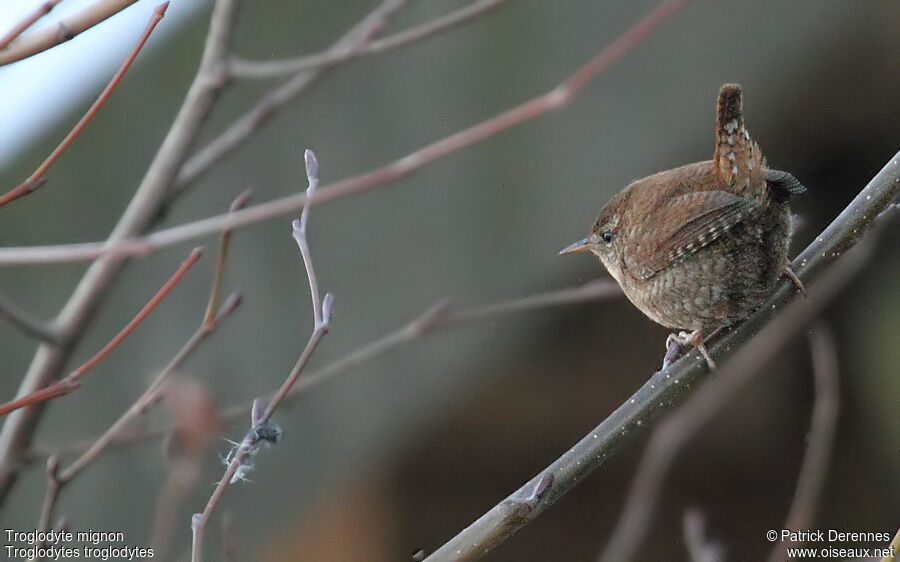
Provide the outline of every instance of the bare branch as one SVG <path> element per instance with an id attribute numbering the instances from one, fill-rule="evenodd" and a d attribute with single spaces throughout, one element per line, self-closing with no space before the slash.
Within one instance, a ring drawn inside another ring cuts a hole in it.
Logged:
<path id="1" fill-rule="evenodd" d="M 59 487 L 57 477 L 57 473 L 59 465 L 59 459 L 55 456 L 51 456 L 48 460 L 46 465 L 47 483 L 47 488 L 38 523 L 37 530 L 42 532 L 48 530 L 54 506 L 58 497 Z"/>
<path id="2" fill-rule="evenodd" d="M 691 398 L 654 431 L 631 487 L 621 517 L 601 559 L 605 562 L 631 560 L 635 555 L 653 514 L 664 479 L 676 456 L 687 441 L 745 387 L 766 363 L 789 344 L 792 337 L 799 333 L 855 278 L 874 252 L 870 242 L 862 245 L 832 267 L 814 286 L 808 302 L 796 301 L 735 353 L 734 357 L 710 380 L 693 394 Z"/>
<path id="3" fill-rule="evenodd" d="M 656 372 L 641 388 L 591 432 L 547 468 L 446 543 L 428 559 L 433 561 L 476 559 L 509 537 L 540 514 L 602 464 L 623 443 L 659 411 L 685 401 L 689 389 L 706 371 L 696 353 L 692 352 L 665 369 Z M 868 258 L 868 252 L 855 251 L 853 260 L 848 255 L 819 284 L 821 293 L 805 303 L 797 303 L 778 320 L 754 337 L 754 333 L 769 320 L 777 309 L 793 296 L 792 283 L 784 282 L 778 287 L 767 304 L 746 321 L 715 343 L 709 351 L 715 358 L 750 340 L 723 369 L 741 371 L 738 354 L 755 366 L 762 359 L 752 354 L 770 342 L 773 334 L 792 333 L 807 323 L 828 299 L 824 295 L 834 294 Z M 897 153 L 826 229 L 792 263 L 792 269 L 802 278 L 808 278 L 815 269 L 833 260 L 859 240 L 882 209 L 889 205 L 900 188 L 900 153 Z M 661 443 L 657 449 L 648 448 L 648 456 L 653 451 L 653 459 L 642 464 L 648 474 L 635 481 L 632 491 L 642 499 L 628 501 L 635 508 L 620 520 L 621 535 L 608 545 L 606 552 L 611 559 L 627 559 L 626 553 L 634 551 L 645 526 L 656 492 L 648 487 L 659 481 L 657 472 L 677 453 L 678 447 L 666 440 L 682 431 L 670 429 L 662 436 L 651 441 Z M 549 472 L 555 476 L 554 486 L 541 501 L 523 507 L 520 499 L 538 478 Z M 705 419 L 706 410 L 682 408 L 669 419 L 696 410 L 688 420 Z M 717 385 L 740 378 L 722 372 L 713 380 Z M 697 394 L 715 392 L 706 385 Z"/>
<path id="4" fill-rule="evenodd" d="M 46 322 L 34 317 L 17 306 L 5 297 L 0 294 L 0 316 L 4 317 L 14 326 L 27 335 L 49 343 L 59 343 L 59 337 L 53 328 Z"/>
<path id="5" fill-rule="evenodd" d="M 418 317 L 393 331 L 378 338 L 319 370 L 306 375 L 295 384 L 282 401 L 282 405 L 288 405 L 307 395 L 322 385 L 358 366 L 367 364 L 409 343 L 429 335 L 469 322 L 480 322 L 505 315 L 600 300 L 621 296 L 621 291 L 615 282 L 603 280 L 590 282 L 582 286 L 543 293 L 510 301 L 455 310 L 446 302 L 434 305 Z M 109 444 L 113 446 L 126 446 L 164 435 L 171 431 L 171 427 L 165 427 L 126 434 L 124 430 Z M 232 421 L 244 418 L 251 411 L 244 401 L 239 405 L 227 408 L 219 415 L 223 420 Z M 78 444 L 73 448 L 58 449 L 58 453 L 84 450 L 87 444 Z M 275 395 L 274 391 L 263 397 L 267 402 Z M 257 420 L 263 416 L 261 412 L 251 418 Z"/>
<path id="6" fill-rule="evenodd" d="M 46 0 L 21 20 L 0 39 L 0 53 L 15 39 L 36 22 L 51 11 L 57 5 L 63 0 Z"/>
<path id="7" fill-rule="evenodd" d="M 192 183 L 264 125 L 291 101 L 304 92 L 322 76 L 325 71 L 314 70 L 298 73 L 296 76 L 265 94 L 253 108 L 235 121 L 220 134 L 186 161 L 173 187 L 172 197 L 177 197 Z M 389 16 L 405 5 L 406 0 L 383 0 L 381 4 L 361 20 L 346 33 L 332 46 L 331 50 L 337 52 L 357 49 L 366 44 L 377 31 L 381 29 Z"/>
<path id="8" fill-rule="evenodd" d="M 292 234 L 299 248 L 308 277 L 315 322 L 314 329 L 323 323 L 322 304 L 319 298 L 318 285 L 311 259 L 307 236 L 307 229 L 309 210 L 308 206 L 302 210 L 300 219 L 293 221 L 292 226 L 293 230 Z M 318 170 L 318 164 L 314 152 L 307 149 L 304 154 L 304 159 L 308 182 L 306 197 L 311 197 L 319 183 Z"/>
<path id="9" fill-rule="evenodd" d="M 228 57 L 238 4 L 238 0 L 217 0 L 213 8 L 210 25 L 198 71 L 179 111 L 165 139 L 153 159 L 136 191 L 107 240 L 109 244 L 140 235 L 157 223 L 170 199 L 170 189 L 185 158 L 208 115 L 223 85 L 221 70 Z M 122 259 L 110 256 L 92 263 L 54 323 L 66 346 L 40 346 L 17 392 L 17 396 L 25 396 L 43 387 L 60 374 L 71 352 L 93 317 L 94 313 L 124 265 Z M 29 448 L 42 408 L 26 408 L 6 417 L 0 436 L 0 502 L 16 480 L 22 459 Z"/>
<path id="10" fill-rule="evenodd" d="M 350 60 L 367 56 L 386 53 L 426 38 L 444 33 L 473 20 L 500 6 L 504 0 L 477 0 L 468 5 L 418 26 L 369 43 L 357 48 L 329 49 L 320 53 L 283 60 L 267 61 L 254 61 L 235 59 L 230 63 L 230 73 L 236 78 L 252 79 L 277 77 L 315 69 L 325 69 Z"/>
<path id="11" fill-rule="evenodd" d="M 113 337 L 109 342 L 87 361 L 78 367 L 63 379 L 45 388 L 0 405 L 0 415 L 5 415 L 12 411 L 57 397 L 70 392 L 78 388 L 80 377 L 93 367 L 107 355 L 137 327 L 161 301 L 180 280 L 200 257 L 203 249 L 199 247 L 193 250 L 188 257 L 157 292 L 118 334 Z"/>
<path id="12" fill-rule="evenodd" d="M 375 170 L 322 187 L 308 200 L 309 204 L 317 204 L 370 190 L 393 182 L 408 175 L 435 160 L 498 134 L 503 131 L 555 109 L 568 105 L 590 80 L 599 75 L 646 38 L 666 20 L 687 4 L 690 0 L 665 0 L 653 11 L 601 51 L 565 81 L 550 91 L 475 125 L 439 140 Z M 185 241 L 229 228 L 236 228 L 294 212 L 307 204 L 306 194 L 297 194 L 250 207 L 233 214 L 220 215 L 156 232 L 145 237 L 111 243 L 90 243 L 12 248 L 0 248 L 0 264 L 44 263 L 90 260 L 105 254 L 119 256 L 144 254 Z"/>
<path id="13" fill-rule="evenodd" d="M 824 484 L 831 458 L 840 405 L 840 391 L 839 368 L 835 340 L 832 332 L 827 325 L 818 324 L 809 336 L 815 380 L 815 396 L 809 437 L 793 499 L 784 529 L 803 530 L 812 528 L 815 513 Z M 769 558 L 770 562 L 776 562 L 787 559 L 787 549 L 803 545 L 789 541 L 777 542 Z"/>
<path id="14" fill-rule="evenodd" d="M 203 323 L 208 325 L 215 322 L 216 318 L 216 311 L 218 307 L 218 300 L 220 289 L 224 276 L 224 268 L 230 246 L 231 230 L 225 230 L 221 233 L 218 249 L 217 259 Z M 247 189 L 234 200 L 229 208 L 229 212 L 234 212 L 244 207 L 248 202 L 252 193 L 252 189 Z"/>
<path id="15" fill-rule="evenodd" d="M 91 445 L 74 461 L 66 469 L 55 470 L 53 482 L 48 484 L 48 498 L 52 497 L 52 501 L 46 507 L 48 521 L 52 515 L 53 506 L 62 489 L 79 473 L 97 458 L 133 419 L 141 415 L 160 398 L 164 386 L 170 378 L 186 361 L 207 337 L 215 331 L 223 320 L 236 310 L 242 300 L 239 293 L 233 293 L 226 300 L 220 309 L 211 316 L 206 312 L 200 325 L 197 329 L 155 379 L 130 407 Z M 186 465 L 179 467 L 171 467 L 162 493 L 158 510 L 167 511 L 173 504 L 173 497 L 179 497 L 187 485 L 185 481 L 191 472 L 191 465 L 196 472 L 196 462 L 185 461 Z M 224 231 L 221 239 L 217 262 L 213 275 L 208 302 L 208 307 L 217 303 L 217 296 L 223 276 L 230 231 Z M 165 546 L 163 524 L 154 525 L 156 531 L 153 536 L 157 539 L 154 544 Z M 232 210 L 238 208 L 246 202 L 249 192 L 244 192 L 231 205 Z M 161 517 L 156 517 L 158 523 Z M 160 546 L 160 556 L 163 551 Z"/>
<path id="16" fill-rule="evenodd" d="M 44 183 L 44 175 L 49 168 L 80 133 L 96 114 L 109 97 L 133 62 L 156 26 L 163 17 L 168 6 L 169 2 L 164 2 L 154 10 L 148 23 L 137 42 L 128 55 L 125 60 L 98 97 L 85 114 L 54 150 L 50 154 L 26 180 L 0 197 L 0 207 L 34 191 Z"/>
<path id="17" fill-rule="evenodd" d="M 99 0 L 75 14 L 62 20 L 56 25 L 22 36 L 4 48 L 0 48 L 0 66 L 6 65 L 34 55 L 47 50 L 73 38 L 82 32 L 123 10 L 138 0 Z"/>
<path id="18" fill-rule="evenodd" d="M 255 455 L 261 442 L 270 440 L 262 433 L 262 428 L 268 426 L 274 412 L 295 383 L 321 340 L 329 331 L 331 319 L 333 297 L 329 292 L 322 303 L 318 301 L 319 290 L 318 283 L 311 260 L 307 236 L 308 210 L 304 209 L 300 219 L 293 221 L 293 235 L 299 247 L 306 269 L 309 287 L 313 299 L 314 319 L 314 329 L 304 349 L 282 385 L 260 416 L 257 412 L 258 408 L 254 403 L 251 429 L 233 451 L 224 474 L 209 499 L 202 513 L 192 516 L 192 562 L 200 562 L 202 558 L 202 546 L 205 529 L 210 517 L 230 483 L 234 482 L 237 471 L 244 466 L 247 455 Z M 318 182 L 319 167 L 314 153 L 310 150 L 305 150 L 304 158 L 308 182 L 307 193 L 312 194 Z"/>

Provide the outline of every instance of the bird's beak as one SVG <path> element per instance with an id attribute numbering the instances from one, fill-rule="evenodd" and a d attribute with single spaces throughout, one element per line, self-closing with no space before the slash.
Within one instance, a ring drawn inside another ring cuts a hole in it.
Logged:
<path id="1" fill-rule="evenodd" d="M 584 238 L 566 247 L 559 252 L 560 255 L 575 253 L 589 250 L 588 238 Z"/>

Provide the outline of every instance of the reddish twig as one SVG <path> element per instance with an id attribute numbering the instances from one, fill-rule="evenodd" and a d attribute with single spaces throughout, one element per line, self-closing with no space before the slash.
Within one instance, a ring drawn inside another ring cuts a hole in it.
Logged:
<path id="1" fill-rule="evenodd" d="M 609 45 L 562 83 L 550 91 L 469 128 L 446 137 L 375 170 L 337 182 L 319 189 L 314 197 L 309 198 L 304 194 L 297 194 L 249 207 L 237 213 L 219 215 L 156 232 L 146 236 L 112 243 L 87 243 L 37 247 L 0 248 L 0 264 L 46 263 L 91 260 L 105 254 L 124 256 L 144 254 L 191 239 L 230 228 L 236 228 L 300 210 L 306 204 L 317 204 L 369 190 L 393 182 L 423 167 L 428 163 L 495 135 L 518 124 L 569 104 L 587 83 L 615 63 L 626 53 L 645 39 L 666 20 L 687 4 L 690 0 L 665 0 L 658 7 Z"/>
<path id="2" fill-rule="evenodd" d="M 163 387 L 169 379 L 186 361 L 193 352 L 216 330 L 220 323 L 240 305 L 241 299 L 239 293 L 232 293 L 218 309 L 218 295 L 224 274 L 224 268 L 230 241 L 230 231 L 224 231 L 221 236 L 218 255 L 213 274 L 206 310 L 200 325 L 182 347 L 147 388 L 124 413 L 73 462 L 63 469 L 54 470 L 52 479 L 48 484 L 45 501 L 46 519 L 51 519 L 55 503 L 61 491 L 74 477 L 95 460 L 132 420 L 142 414 L 160 398 Z M 234 200 L 230 209 L 237 210 L 249 200 L 250 190 L 247 190 Z M 174 469 L 170 472 L 166 487 L 179 485 L 179 479 L 171 480 L 177 471 Z M 161 532 L 152 536 L 159 538 L 166 534 Z M 212 316 L 207 312 L 213 310 Z M 165 542 L 161 540 L 157 546 Z"/>
<path id="3" fill-rule="evenodd" d="M 317 54 L 276 61 L 256 61 L 233 59 L 230 65 L 230 73 L 237 78 L 271 78 L 316 69 L 324 69 L 357 58 L 389 52 L 417 41 L 449 31 L 458 26 L 473 20 L 499 6 L 505 0 L 477 0 L 470 4 L 420 25 L 371 42 L 359 48 L 330 49 Z"/>
<path id="4" fill-rule="evenodd" d="M 154 10 L 147 25 L 133 48 L 118 70 L 90 108 L 60 143 L 26 180 L 0 197 L 0 207 L 7 204 L 18 198 L 33 192 L 44 183 L 44 175 L 49 168 L 91 120 L 96 114 L 109 97 L 133 62 L 154 29 L 164 15 L 169 3 L 167 1 L 157 6 Z"/>
<path id="5" fill-rule="evenodd" d="M 213 7 L 207 36 L 198 69 L 184 100 L 164 139 L 146 170 L 141 181 L 108 237 L 109 242 L 135 237 L 145 233 L 164 216 L 167 206 L 171 201 L 171 187 L 181 165 L 200 132 L 224 84 L 220 79 L 221 69 L 229 57 L 238 4 L 238 0 L 216 0 Z M 59 377 L 74 345 L 85 332 L 101 302 L 125 265 L 123 260 L 110 257 L 92 262 L 53 323 L 67 345 L 61 346 L 40 345 L 19 387 L 18 395 L 22 396 L 40 389 Z M 42 408 L 25 408 L 7 416 L 0 431 L 0 503 L 16 482 L 22 459 L 29 447 L 42 412 Z"/>
<path id="6" fill-rule="evenodd" d="M 0 52 L 4 49 L 15 39 L 36 22 L 51 11 L 54 7 L 63 0 L 47 0 L 39 6 L 21 20 L 0 39 Z"/>
<path id="7" fill-rule="evenodd" d="M 337 377 L 349 372 L 357 366 L 370 364 L 377 359 L 407 344 L 431 334 L 446 330 L 464 323 L 481 322 L 506 315 L 595 301 L 622 295 L 619 286 L 612 280 L 595 280 L 580 286 L 537 294 L 518 299 L 485 305 L 456 309 L 446 302 L 436 303 L 416 318 L 392 331 L 385 334 L 318 370 L 307 374 L 295 384 L 282 401 L 283 407 L 290 404 Z M 168 434 L 172 431 L 173 427 L 165 426 L 126 433 L 124 428 L 110 444 L 115 447 L 131 445 Z M 249 414 L 250 410 L 245 401 L 240 404 L 226 408 L 219 414 L 222 421 L 235 421 Z M 98 439 L 94 438 L 84 443 L 73 443 L 53 451 L 58 454 L 82 452 Z M 33 455 L 30 461 L 46 458 L 48 453 Z M 262 397 L 266 400 L 275 395 L 274 391 Z"/>
<path id="8" fill-rule="evenodd" d="M 224 273 L 224 268 L 230 240 L 230 231 L 224 231 L 221 238 L 206 308 L 201 324 L 149 386 L 127 410 L 76 460 L 60 472 L 59 479 L 64 483 L 70 480 L 87 465 L 95 460 L 100 453 L 116 438 L 132 419 L 145 412 L 159 397 L 159 393 L 168 378 L 182 366 L 187 359 L 209 335 L 215 331 L 219 324 L 239 306 L 242 297 L 237 293 L 233 293 L 219 308 L 218 295 Z M 246 203 L 251 193 L 248 189 L 232 202 L 231 209 L 236 210 Z"/>
<path id="9" fill-rule="evenodd" d="M 202 558 L 202 547 L 204 531 L 211 515 L 230 483 L 234 481 L 239 468 L 246 466 L 244 460 L 258 452 L 261 440 L 267 440 L 262 434 L 262 428 L 268 425 L 275 410 L 296 382 L 318 344 L 329 331 L 333 307 L 333 296 L 328 292 L 322 301 L 318 301 L 319 290 L 318 283 L 311 260 L 306 231 L 309 212 L 305 210 L 300 219 L 293 222 L 293 234 L 301 253 L 306 271 L 309 288 L 313 299 L 314 327 L 308 342 L 279 390 L 260 415 L 254 407 L 251 429 L 230 455 L 226 470 L 209 499 L 202 513 L 195 514 L 192 519 L 192 562 L 200 562 Z M 304 158 L 308 180 L 307 194 L 312 195 L 318 184 L 318 163 L 313 152 L 307 149 Z"/>
<path id="10" fill-rule="evenodd" d="M 201 255 L 203 249 L 198 247 L 193 250 L 188 257 L 159 290 L 126 326 L 92 357 L 61 380 L 37 391 L 0 405 L 0 415 L 5 415 L 12 411 L 57 397 L 75 390 L 79 385 L 78 379 L 101 360 L 115 347 L 132 332 L 137 325 L 148 315 L 180 280 Z"/>
<path id="11" fill-rule="evenodd" d="M 77 13 L 62 20 L 57 24 L 21 37 L 16 41 L 0 51 L 0 66 L 6 65 L 34 55 L 47 50 L 73 38 L 82 32 L 116 14 L 138 0 L 99 0 Z"/>

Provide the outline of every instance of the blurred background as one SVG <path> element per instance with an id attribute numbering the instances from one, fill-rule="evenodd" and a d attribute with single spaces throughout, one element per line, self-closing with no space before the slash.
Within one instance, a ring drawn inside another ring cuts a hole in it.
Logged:
<path id="1" fill-rule="evenodd" d="M 900 3 L 879 1 L 701 2 L 692 3 L 585 89 L 571 105 L 440 160 L 390 186 L 316 207 L 311 215 L 310 240 L 321 288 L 336 294 L 334 324 L 309 366 L 316 370 L 415 318 L 441 299 L 464 305 L 488 304 L 608 277 L 599 262 L 586 256 L 559 258 L 557 250 L 585 234 L 602 203 L 634 178 L 711 156 L 716 92 L 724 81 L 743 84 L 747 125 L 773 167 L 793 172 L 810 190 L 794 206 L 804 221 L 793 251 L 798 251 L 835 216 L 897 150 L 900 127 Z M 275 415 L 285 440 L 260 456 L 251 483 L 230 488 L 218 515 L 228 512 L 239 560 L 405 560 L 419 548 L 432 551 L 555 459 L 635 391 L 660 364 L 666 333 L 620 297 L 602 301 L 491 318 L 427 336 L 344 375 Z M 258 203 L 303 190 L 302 149 L 317 150 L 323 184 L 364 172 L 550 89 L 656 5 L 654 1 L 612 2 L 518 0 L 453 31 L 383 56 L 358 59 L 331 72 L 175 202 L 160 227 L 221 213 L 248 186 Z M 771 548 L 763 533 L 783 526 L 809 430 L 813 386 L 807 341 L 800 338 L 678 457 L 641 559 L 683 560 L 681 523 L 686 507 L 700 507 L 730 560 L 761 560 Z M 0 244 L 10 246 L 102 240 L 116 222 L 168 129 L 196 69 L 208 24 L 209 4 L 188 10 L 174 0 L 173 10 L 100 114 L 51 170 L 47 187 L 1 211 Z M 843 399 L 835 448 L 815 528 L 895 533 L 900 517 L 900 261 L 896 224 L 883 240 L 876 262 L 825 314 L 837 337 Z M 236 231 L 225 286 L 243 291 L 245 304 L 190 361 L 180 376 L 200 381 L 220 405 L 245 404 L 280 385 L 307 339 L 312 322 L 306 282 L 287 217 Z M 36 436 L 35 449 L 52 451 L 102 432 L 134 400 L 195 329 L 203 315 L 213 258 L 212 251 L 127 341 L 85 377 L 81 390 L 48 406 Z M 485 558 L 498 561 L 593 560 L 610 534 L 647 435 L 640 436 L 537 520 Z M 159 439 L 104 455 L 66 489 L 58 508 L 74 529 L 122 530 L 128 544 L 146 546 L 168 465 Z M 272 59 L 321 51 L 377 4 L 374 0 L 314 1 L 243 2 L 234 51 L 245 58 Z M 112 71 L 91 71 L 53 69 L 27 75 L 41 90 L 71 92 L 68 105 L 42 129 L 17 119 L 30 100 L 2 104 L 3 185 L 10 189 L 28 175 L 83 113 Z M 190 249 L 191 242 L 129 263 L 71 360 L 74 367 L 105 343 L 154 292 Z M 0 268 L 0 293 L 44 318 L 53 318 L 86 268 L 82 263 Z M 172 559 L 186 559 L 190 540 L 190 515 L 202 508 L 224 468 L 218 458 L 229 446 L 217 440 L 202 458 L 201 473 L 172 516 Z M 34 529 L 45 489 L 41 463 L 26 471 L 0 511 L 2 528 Z M 13 396 L 37 346 L 7 323 L 0 323 L 3 400 Z M 238 82 L 226 92 L 202 135 L 201 147 L 279 81 Z M 415 0 L 392 17 L 388 34 L 463 6 L 462 0 Z M 155 4 L 143 1 L 59 49 L 110 31 L 131 10 L 139 29 Z M 117 66 L 132 40 L 95 46 Z M 219 557 L 218 521 L 209 528 L 209 557 Z M 238 440 L 250 421 L 223 426 L 222 435 Z M 165 407 L 148 415 L 150 425 L 168 423 Z M 26 61 L 0 70 L 0 76 L 33 63 Z"/>

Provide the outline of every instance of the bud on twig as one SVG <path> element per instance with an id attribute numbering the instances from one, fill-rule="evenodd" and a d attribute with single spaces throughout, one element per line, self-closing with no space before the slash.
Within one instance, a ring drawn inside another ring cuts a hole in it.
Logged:
<path id="1" fill-rule="evenodd" d="M 310 184 L 310 189 L 307 191 L 312 191 L 317 183 L 319 175 L 319 166 L 315 154 L 311 149 L 306 149 L 304 155 L 304 159 L 307 176 Z"/>
<path id="2" fill-rule="evenodd" d="M 329 292 L 325 296 L 322 303 L 322 307 L 323 323 L 326 325 L 330 324 L 331 319 L 333 314 L 333 308 L 334 298 L 333 294 Z"/>

